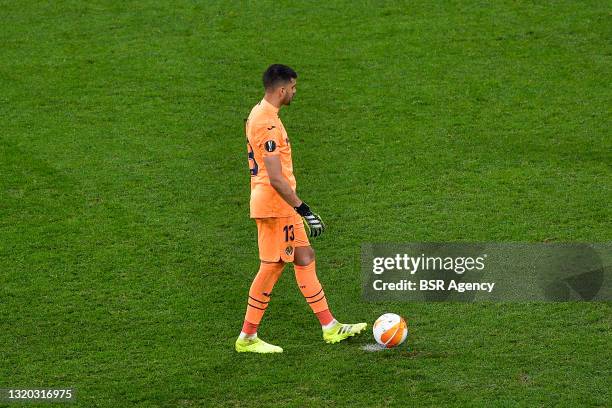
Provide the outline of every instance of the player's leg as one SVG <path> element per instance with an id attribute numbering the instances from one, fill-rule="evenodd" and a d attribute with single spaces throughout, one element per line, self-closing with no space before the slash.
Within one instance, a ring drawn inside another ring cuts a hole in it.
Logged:
<path id="1" fill-rule="evenodd" d="M 284 266 L 284 262 L 271 263 L 262 261 L 259 270 L 252 283 L 249 292 L 245 317 L 243 327 L 241 334 L 242 337 L 249 337 L 257 334 L 257 329 L 269 304 L 273 288 L 282 273 Z"/>
<path id="2" fill-rule="evenodd" d="M 259 256 L 261 261 L 259 270 L 252 283 L 249 292 L 245 317 L 242 329 L 235 346 L 238 352 L 256 352 L 261 353 L 282 352 L 282 348 L 268 344 L 257 337 L 257 329 L 268 306 L 273 288 L 282 273 L 285 264 L 280 258 L 279 253 L 281 249 L 280 241 L 282 232 L 278 219 L 274 218 L 257 219 Z"/>
<path id="3" fill-rule="evenodd" d="M 284 262 L 266 262 L 262 261 L 259 270 L 252 283 L 249 292 L 245 317 L 242 330 L 236 343 L 236 347 L 237 351 L 250 351 L 263 353 L 274 352 L 282 352 L 282 348 L 268 344 L 257 337 L 257 330 L 270 301 L 273 287 L 282 273 L 284 266 Z"/>
<path id="4" fill-rule="evenodd" d="M 319 320 L 322 327 L 330 327 L 336 322 L 329 309 L 325 293 L 321 284 L 318 279 L 316 271 L 315 253 L 312 247 L 308 245 L 295 247 L 294 266 L 296 282 L 306 301 Z"/>
<path id="5" fill-rule="evenodd" d="M 322 327 L 324 340 L 329 343 L 333 343 L 338 342 L 359 333 L 365 329 L 366 323 L 350 324 L 343 324 L 338 322 L 332 315 L 328 305 L 324 290 L 318 279 L 316 271 L 315 253 L 313 249 L 310 245 L 301 218 L 294 223 L 295 233 L 295 251 L 293 260 L 296 280 L 301 292 L 308 304 L 319 320 Z"/>

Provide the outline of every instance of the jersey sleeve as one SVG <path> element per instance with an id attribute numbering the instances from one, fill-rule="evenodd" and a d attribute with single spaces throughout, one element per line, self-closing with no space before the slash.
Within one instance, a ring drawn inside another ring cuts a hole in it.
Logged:
<path id="1" fill-rule="evenodd" d="M 269 124 L 263 124 L 255 129 L 255 139 L 257 147 L 262 153 L 263 157 L 279 155 L 279 149 L 282 139 L 282 132 L 276 125 L 268 123 Z"/>

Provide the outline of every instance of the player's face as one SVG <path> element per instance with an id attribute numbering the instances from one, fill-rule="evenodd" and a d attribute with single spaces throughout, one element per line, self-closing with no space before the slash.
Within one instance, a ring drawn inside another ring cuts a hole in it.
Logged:
<path id="1" fill-rule="evenodd" d="M 282 96 L 281 100 L 282 100 L 283 105 L 290 105 L 291 102 L 296 92 L 296 79 L 292 78 L 291 81 L 284 86 L 280 88 L 280 89 Z"/>

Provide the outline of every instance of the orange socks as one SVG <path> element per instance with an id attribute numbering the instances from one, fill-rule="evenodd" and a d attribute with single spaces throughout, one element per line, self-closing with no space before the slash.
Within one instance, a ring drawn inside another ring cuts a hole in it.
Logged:
<path id="1" fill-rule="evenodd" d="M 243 324 L 243 327 L 241 333 L 243 333 L 248 336 L 252 336 L 256 334 L 257 332 L 258 324 L 249 323 L 246 319 Z"/>
<path id="2" fill-rule="evenodd" d="M 243 333 L 250 335 L 254 335 L 268 305 L 273 287 L 282 273 L 284 267 L 284 263 L 269 263 L 261 262 L 259 271 L 254 279 L 250 288 L 247 309 L 243 329 Z"/>
<path id="3" fill-rule="evenodd" d="M 259 271 L 254 279 L 250 288 L 247 308 L 244 322 L 240 338 L 249 338 L 256 335 L 259 324 L 269 303 L 272 290 L 275 284 L 281 275 L 285 264 L 281 262 L 275 263 L 271 263 L 261 262 Z M 301 291 L 307 302 L 319 320 L 322 326 L 329 325 L 334 319 L 329 309 L 325 295 L 316 273 L 315 260 L 307 266 L 294 265 L 296 280 Z"/>
<path id="4" fill-rule="evenodd" d="M 325 294 L 316 274 L 315 260 L 307 266 L 294 265 L 296 280 L 301 291 L 307 302 L 319 320 L 322 325 L 326 325 L 333 321 L 333 317 L 330 313 Z"/>
<path id="5" fill-rule="evenodd" d="M 327 326 L 334 321 L 334 317 L 328 309 L 323 311 L 316 313 L 316 315 L 320 322 L 321 326 Z"/>

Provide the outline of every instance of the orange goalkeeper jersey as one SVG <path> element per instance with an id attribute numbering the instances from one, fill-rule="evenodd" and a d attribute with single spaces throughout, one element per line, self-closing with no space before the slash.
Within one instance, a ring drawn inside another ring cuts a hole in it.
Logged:
<path id="1" fill-rule="evenodd" d="M 263 98 L 251 111 L 245 125 L 246 129 L 248 157 L 251 179 L 250 218 L 287 217 L 296 214 L 295 210 L 284 200 L 272 186 L 263 159 L 268 156 L 279 156 L 282 167 L 282 174 L 288 181 L 292 189 L 296 191 L 296 182 L 293 171 L 290 143 L 285 129 L 278 115 L 278 109 Z"/>

